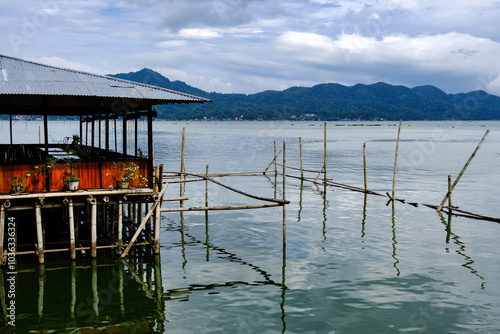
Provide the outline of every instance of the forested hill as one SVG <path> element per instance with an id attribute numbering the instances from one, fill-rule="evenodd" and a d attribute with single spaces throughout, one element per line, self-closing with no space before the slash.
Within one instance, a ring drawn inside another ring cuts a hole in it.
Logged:
<path id="1" fill-rule="evenodd" d="M 353 86 L 345 86 L 333 83 L 318 84 L 312 87 L 292 87 L 282 91 L 265 91 L 254 94 L 234 94 L 210 93 L 188 85 L 181 81 L 171 81 L 160 74 L 149 69 L 143 69 L 137 72 L 110 75 L 114 77 L 157 86 L 211 99 L 212 103 L 198 104 L 165 105 L 156 107 L 159 118 L 171 120 L 206 119 L 233 119 L 240 118 L 248 120 L 338 120 L 349 119 L 372 120 L 457 120 L 461 119 L 472 120 L 500 120 L 500 97 L 481 91 L 457 94 L 448 94 L 433 86 L 422 86 L 411 88 L 380 83 L 369 85 L 358 84 Z"/>

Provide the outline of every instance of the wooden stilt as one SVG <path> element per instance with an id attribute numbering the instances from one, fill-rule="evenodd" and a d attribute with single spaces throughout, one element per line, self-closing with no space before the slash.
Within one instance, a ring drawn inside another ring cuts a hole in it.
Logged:
<path id="1" fill-rule="evenodd" d="M 395 198 L 395 187 L 396 175 L 397 161 L 399 145 L 400 136 L 402 121 L 400 120 L 398 131 L 397 141 L 396 145 L 395 158 L 394 166 L 393 179 L 392 195 L 391 199 L 394 200 Z"/>
<path id="2" fill-rule="evenodd" d="M 452 188 L 451 175 L 448 175 L 448 205 L 451 209 L 452 205 Z"/>
<path id="3" fill-rule="evenodd" d="M 327 124 L 328 123 L 324 122 L 324 164 L 323 168 L 324 176 L 324 180 L 325 184 L 327 180 L 327 169 L 326 171 L 327 165 Z M 328 159 L 329 161 L 329 158 Z"/>
<path id="4" fill-rule="evenodd" d="M 36 220 L 37 242 L 37 251 L 39 259 L 39 263 L 42 264 L 44 263 L 44 254 L 43 235 L 42 222 L 41 209 L 41 205 L 38 203 L 36 203 L 35 210 Z"/>
<path id="5" fill-rule="evenodd" d="M 467 168 L 485 140 L 490 131 L 491 130 L 487 130 L 480 142 L 461 171 L 453 183 L 449 192 L 450 193 L 452 192 L 454 188 L 457 184 Z M 441 203 L 437 209 L 438 213 L 442 208 L 447 199 L 448 195 L 448 193 L 443 199 Z"/>
<path id="6" fill-rule="evenodd" d="M 97 205 L 96 201 L 93 197 L 91 200 L 91 257 L 96 259 L 97 253 Z"/>
<path id="7" fill-rule="evenodd" d="M 3 264 L 3 257 L 4 241 L 5 221 L 5 209 L 3 203 L 0 203 L 0 264 Z"/>
<path id="8" fill-rule="evenodd" d="M 123 239 L 123 200 L 120 198 L 118 206 L 118 254 L 121 254 L 122 251 Z"/>
<path id="9" fill-rule="evenodd" d="M 300 136 L 299 139 L 299 143 L 300 159 L 300 164 L 301 178 L 305 177 L 304 176 L 303 161 L 302 144 L 302 140 Z"/>
<path id="10" fill-rule="evenodd" d="M 286 203 L 285 205 L 286 199 L 286 144 L 284 140 L 283 145 L 283 195 L 283 203 L 282 207 L 283 213 L 283 245 L 286 245 Z"/>
<path id="11" fill-rule="evenodd" d="M 209 166 L 207 163 L 206 168 L 206 172 L 205 189 L 205 206 L 208 207 L 208 191 L 209 173 Z"/>
<path id="12" fill-rule="evenodd" d="M 75 242 L 76 242 L 75 237 L 74 217 L 74 213 L 73 200 L 69 199 L 68 207 L 69 221 L 70 244 L 71 254 L 71 259 L 74 260 L 76 259 Z"/>
<path id="13" fill-rule="evenodd" d="M 180 176 L 180 180 L 183 181 L 184 180 L 185 166 L 184 154 L 185 150 L 185 129 L 184 127 L 182 132 L 181 147 L 181 159 Z M 180 185 L 180 197 L 184 197 L 185 188 L 185 184 L 181 182 Z M 183 201 L 181 201 L 180 204 L 183 205 Z"/>
<path id="14" fill-rule="evenodd" d="M 367 179 L 366 162 L 366 143 L 363 143 L 363 158 L 364 176 L 364 185 L 365 193 L 368 189 L 367 184 Z"/>
<path id="15" fill-rule="evenodd" d="M 163 196 L 168 186 L 168 183 L 162 190 L 159 194 L 159 199 L 153 203 L 152 207 L 151 207 L 141 223 L 138 227 L 137 230 L 131 239 L 129 243 L 120 257 L 123 258 L 127 255 L 131 248 L 134 244 L 142 230 L 144 226 L 150 218 L 153 213 L 154 210 L 158 205 L 161 201 L 161 199 Z"/>

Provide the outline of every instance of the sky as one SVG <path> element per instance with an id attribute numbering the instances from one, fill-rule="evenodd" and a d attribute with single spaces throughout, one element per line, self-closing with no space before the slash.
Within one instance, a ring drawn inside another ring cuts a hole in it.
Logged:
<path id="1" fill-rule="evenodd" d="M 310 87 L 320 83 L 332 82 L 350 86 L 358 83 L 369 84 L 380 82 L 411 87 L 431 84 L 449 93 L 456 93 L 483 90 L 500 96 L 500 31 L 498 21 L 500 14 L 500 0 L 360 0 L 118 0 L 0 0 L 0 54 L 98 74 L 126 73 L 146 68 L 153 69 L 173 81 L 178 80 L 209 92 L 250 94 L 266 90 L 281 90 L 294 86 Z"/>

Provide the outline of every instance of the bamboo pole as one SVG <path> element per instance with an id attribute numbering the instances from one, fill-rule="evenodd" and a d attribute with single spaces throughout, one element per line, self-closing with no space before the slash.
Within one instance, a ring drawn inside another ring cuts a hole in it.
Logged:
<path id="1" fill-rule="evenodd" d="M 185 166 L 185 159 L 184 155 L 185 149 L 185 127 L 184 127 L 182 132 L 181 147 L 181 155 L 180 180 L 182 181 L 184 180 Z M 184 188 L 185 186 L 182 182 L 180 185 L 180 197 L 183 197 L 184 195 Z M 180 203 L 182 207 L 183 202 L 181 201 Z"/>
<path id="2" fill-rule="evenodd" d="M 163 208 L 159 211 L 164 212 L 174 212 L 197 211 L 220 211 L 235 210 L 254 209 L 271 207 L 275 207 L 283 205 L 279 203 L 268 203 L 270 204 L 250 205 L 227 206 L 200 207 L 190 207 L 168 208 Z"/>
<path id="3" fill-rule="evenodd" d="M 462 170 L 457 177 L 453 183 L 451 187 L 450 193 L 452 192 L 462 176 L 476 154 L 482 145 L 490 131 L 491 130 L 487 130 L 483 137 L 472 154 L 469 159 L 464 166 Z M 441 203 L 437 209 L 438 213 L 442 208 L 448 197 L 448 194 L 446 194 Z"/>
<path id="4" fill-rule="evenodd" d="M 287 142 L 283 141 L 283 190 L 283 203 L 287 202 L 286 201 L 286 143 Z M 283 245 L 286 245 L 286 206 L 287 205 L 283 204 L 283 232 Z"/>
<path id="5" fill-rule="evenodd" d="M 158 200 L 154 202 L 152 206 L 137 229 L 137 230 L 127 246 L 124 251 L 119 258 L 123 258 L 122 259 L 127 255 L 131 248 L 134 244 L 144 226 L 150 218 L 154 210 L 161 201 L 161 199 L 163 196 L 168 186 L 168 184 L 163 187 L 163 188 L 159 194 L 158 199 Z"/>
<path id="6" fill-rule="evenodd" d="M 70 243 L 71 255 L 71 259 L 74 260 L 76 259 L 75 242 L 75 236 L 74 217 L 74 213 L 73 200 L 69 199 L 68 207 L 69 223 Z"/>
<path id="7" fill-rule="evenodd" d="M 452 176 L 450 175 L 448 175 L 448 206 L 451 207 L 452 207 L 452 184 L 451 180 Z"/>
<path id="8" fill-rule="evenodd" d="M 209 166 L 207 163 L 206 167 L 206 171 L 205 188 L 205 207 L 208 207 L 208 192 L 209 174 Z"/>
<path id="9" fill-rule="evenodd" d="M 37 251 L 39 259 L 39 263 L 42 264 L 44 263 L 44 252 L 43 237 L 42 222 L 41 209 L 41 205 L 38 203 L 36 203 L 35 210 L 36 220 L 37 242 Z"/>
<path id="10" fill-rule="evenodd" d="M 276 175 L 277 170 L 277 166 L 276 164 L 277 162 L 275 158 L 274 161 L 274 171 Z M 276 158 L 277 146 L 276 148 L 276 143 L 274 140 L 274 155 Z"/>
<path id="11" fill-rule="evenodd" d="M 118 254 L 121 254 L 121 250 L 123 242 L 123 202 L 122 198 L 119 199 L 118 210 Z"/>
<path id="12" fill-rule="evenodd" d="M 300 159 L 300 164 L 301 178 L 305 177 L 304 176 L 303 161 L 302 142 L 302 139 L 303 138 L 299 137 L 299 143 Z"/>
<path id="13" fill-rule="evenodd" d="M 232 191 L 243 195 L 252 198 L 265 201 L 278 203 L 282 204 L 284 203 L 288 204 L 288 200 L 284 202 L 282 199 L 273 198 L 269 198 L 253 195 L 236 189 L 219 182 L 214 180 L 213 178 L 208 178 L 209 180 L 210 181 Z M 186 175 L 191 175 L 193 174 L 186 173 Z M 205 178 L 207 178 L 203 176 L 199 177 Z"/>
<path id="14" fill-rule="evenodd" d="M 396 177 L 397 161 L 399 145 L 400 136 L 402 121 L 400 120 L 398 131 L 397 141 L 396 145 L 395 158 L 394 164 L 393 181 L 392 193 L 391 200 L 394 200 L 395 198 L 395 187 Z"/>
<path id="15" fill-rule="evenodd" d="M 92 284 L 93 306 L 92 308 L 97 319 L 99 316 L 99 294 L 98 287 L 97 266 L 97 260 L 93 258 L 92 263 L 92 273 L 91 280 Z"/>
<path id="16" fill-rule="evenodd" d="M 330 156 L 324 161 L 324 165 L 322 169 L 318 174 L 315 180 L 315 182 L 318 180 L 322 172 L 323 174 L 324 172 L 324 181 L 325 183 L 327 179 L 326 178 L 326 166 L 328 162 L 333 155 L 334 154 L 330 154 Z"/>
<path id="17" fill-rule="evenodd" d="M 97 254 L 96 245 L 97 247 L 97 204 L 95 201 L 91 201 L 91 256 L 92 258 L 96 258 Z"/>
<path id="18" fill-rule="evenodd" d="M 4 237 L 5 225 L 5 208 L 3 204 L 4 203 L 0 203 L 0 266 L 3 262 Z"/>
<path id="19" fill-rule="evenodd" d="M 269 165 L 268 166 L 263 173 L 265 175 L 266 173 L 273 164 L 276 164 L 276 160 L 279 156 L 281 154 L 282 150 L 281 150 L 276 154 L 275 152 L 275 155 L 273 159 Z M 276 172 L 276 167 L 275 170 Z"/>
<path id="20" fill-rule="evenodd" d="M 327 164 L 327 124 L 328 123 L 324 122 L 324 164 L 323 168 L 324 174 L 324 181 L 326 184 L 327 174 L 326 170 Z M 328 159 L 329 161 L 329 158 Z"/>
<path id="21" fill-rule="evenodd" d="M 366 158 L 366 143 L 363 143 L 363 159 L 364 177 L 364 185 L 365 193 L 368 189 L 367 185 L 367 181 Z"/>

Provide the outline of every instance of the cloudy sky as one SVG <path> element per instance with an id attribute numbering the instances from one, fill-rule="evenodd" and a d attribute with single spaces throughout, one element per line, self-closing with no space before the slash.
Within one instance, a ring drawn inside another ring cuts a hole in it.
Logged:
<path id="1" fill-rule="evenodd" d="M 260 0 L 39 0 L 0 0 L 0 54 L 101 74 L 107 74 L 136 71 L 146 67 L 156 70 L 171 80 L 181 80 L 201 89 L 218 92 L 253 93 L 265 90 L 281 90 L 293 86 L 312 86 L 318 83 L 333 82 L 349 85 L 360 83 L 370 84 L 381 81 L 410 87 L 429 84 L 434 85 L 449 93 L 465 92 L 481 89 L 500 96 L 500 0 Z"/>

